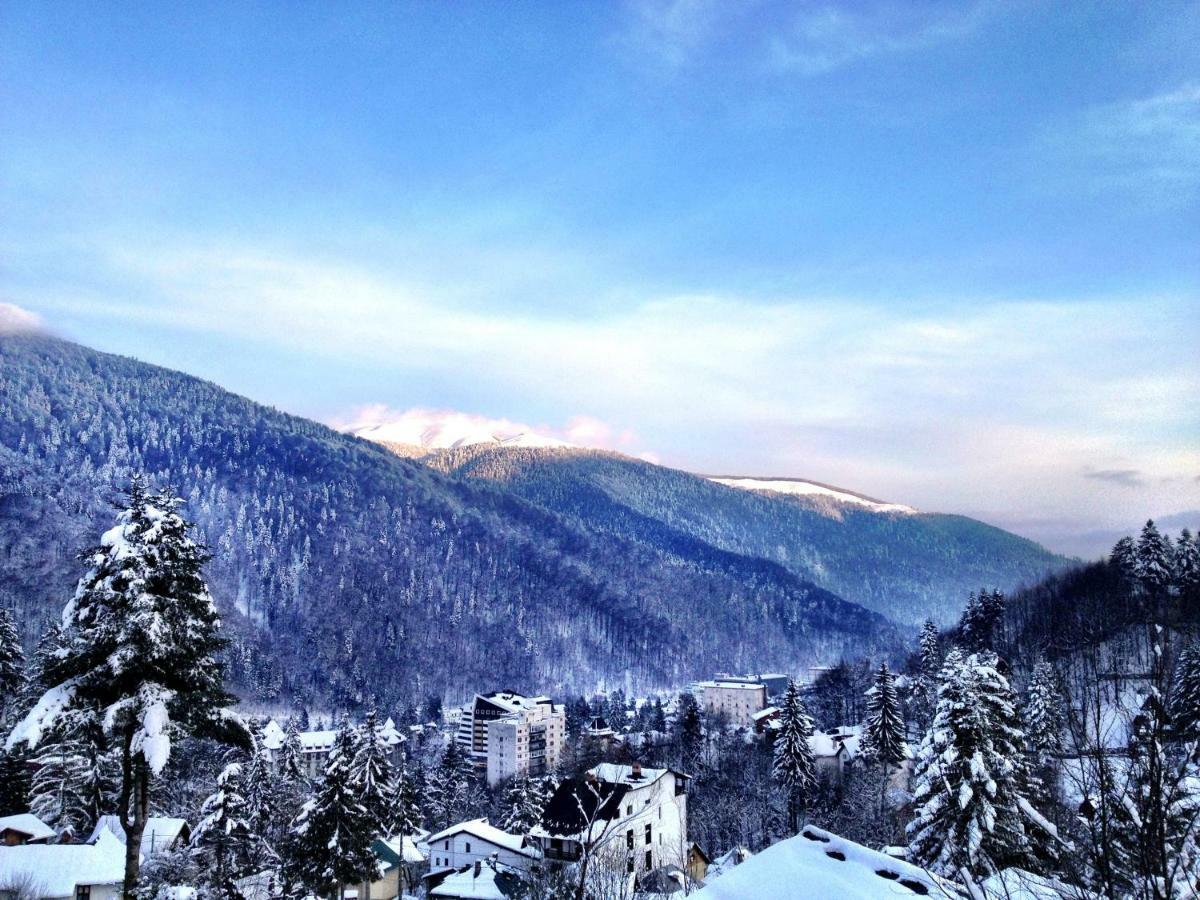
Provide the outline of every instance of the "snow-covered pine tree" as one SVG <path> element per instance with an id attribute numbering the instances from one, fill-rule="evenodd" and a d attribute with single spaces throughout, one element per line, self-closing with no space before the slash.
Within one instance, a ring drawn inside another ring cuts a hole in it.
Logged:
<path id="1" fill-rule="evenodd" d="M 540 822 L 547 801 L 541 780 L 523 775 L 519 775 L 510 780 L 503 798 L 503 813 L 499 825 L 503 830 L 516 834 L 526 834 Z"/>
<path id="2" fill-rule="evenodd" d="M 223 670 L 216 657 L 222 645 L 216 609 L 201 574 L 207 553 L 188 536 L 190 525 L 179 512 L 182 501 L 169 493 L 151 492 L 141 477 L 134 477 L 114 527 L 103 534 L 100 545 L 83 555 L 90 566 L 63 612 L 64 648 L 49 661 L 43 678 L 52 685 L 8 737 L 8 746 L 23 742 L 35 748 L 44 733 L 65 711 L 82 710 L 95 712 L 121 756 L 121 787 L 118 808 L 126 838 L 125 892 L 130 896 L 137 890 L 142 832 L 149 813 L 153 779 L 165 768 L 174 737 L 200 733 L 249 744 L 250 736 L 222 711 L 234 699 L 222 689 Z"/>
<path id="3" fill-rule="evenodd" d="M 1138 568 L 1137 557 L 1137 548 L 1133 538 L 1126 536 L 1118 540 L 1114 545 L 1109 555 L 1109 562 L 1127 582 L 1131 583 L 1136 580 Z"/>
<path id="4" fill-rule="evenodd" d="M 18 696 L 24 683 L 25 656 L 11 610 L 0 606 L 0 726 L 4 725 L 16 707 Z"/>
<path id="5" fill-rule="evenodd" d="M 772 778 L 786 791 L 788 826 L 792 834 L 798 831 L 800 811 L 807 805 L 817 786 L 815 762 L 810 740 L 813 734 L 813 724 L 804 705 L 799 688 L 794 680 L 789 680 L 780 710 L 780 727 L 775 737 L 773 752 Z"/>
<path id="6" fill-rule="evenodd" d="M 932 718 L 936 701 L 937 683 L 937 676 L 942 660 L 939 633 L 935 623 L 931 619 L 927 619 L 922 626 L 919 639 L 919 648 L 920 670 L 911 678 L 906 699 L 909 715 L 921 729 L 927 727 Z"/>
<path id="7" fill-rule="evenodd" d="M 282 836 L 279 819 L 281 811 L 279 777 L 273 769 L 269 753 L 264 747 L 253 753 L 243 772 L 243 792 L 246 803 L 246 820 L 255 839 L 250 849 L 250 864 L 256 869 L 275 857 L 275 847 L 279 845 Z"/>
<path id="8" fill-rule="evenodd" d="M 1025 735 L 1025 747 L 1037 767 L 1046 766 L 1062 748 L 1062 731 L 1065 721 L 1063 697 L 1053 666 L 1043 660 L 1035 664 L 1027 684 L 1022 712 L 1022 719 Z"/>
<path id="9" fill-rule="evenodd" d="M 456 741 L 452 739 L 447 745 L 437 767 L 429 773 L 425 795 L 427 814 L 433 828 L 441 828 L 460 820 L 467 809 L 474 772 L 471 764 Z"/>
<path id="10" fill-rule="evenodd" d="M 994 654 L 964 656 L 957 648 L 948 653 L 939 678 L 938 702 L 934 720 L 921 745 L 914 776 L 915 817 L 908 826 L 909 860 L 938 874 L 956 877 L 962 868 L 980 876 L 1011 864 L 1030 866 L 1032 859 L 1024 827 L 1025 815 L 1019 790 L 1022 772 L 1019 745 L 1022 739 L 1011 689 L 998 670 Z"/>
<path id="11" fill-rule="evenodd" d="M 387 834 L 391 800 L 394 789 L 389 747 L 378 723 L 376 710 L 372 707 L 368 712 L 358 736 L 358 748 L 351 766 L 351 780 L 360 802 L 372 818 L 375 835 Z"/>
<path id="12" fill-rule="evenodd" d="M 82 739 L 80 723 L 72 720 L 83 713 L 63 717 L 46 733 L 31 761 L 34 768 L 30 791 L 31 797 L 30 810 L 47 824 L 62 832 L 69 832 L 78 840 L 90 834 L 95 821 L 88 794 L 88 789 L 92 768 L 87 749 Z"/>
<path id="13" fill-rule="evenodd" d="M 1175 568 L 1174 579 L 1180 590 L 1185 594 L 1195 593 L 1200 587 L 1200 535 L 1193 536 L 1188 528 L 1181 530 L 1175 549 Z"/>
<path id="14" fill-rule="evenodd" d="M 698 767 L 703 749 L 704 733 L 703 718 L 695 696 L 689 692 L 680 693 L 677 704 L 675 728 L 680 764 L 690 774 Z"/>
<path id="15" fill-rule="evenodd" d="M 904 738 L 905 727 L 895 686 L 894 678 L 886 662 L 882 662 L 875 678 L 875 682 L 868 698 L 868 716 L 865 726 L 862 744 L 863 752 L 871 758 L 879 761 L 884 767 L 899 765 L 907 756 L 907 748 Z"/>
<path id="16" fill-rule="evenodd" d="M 20 693 L 17 707 L 19 716 L 23 716 L 32 709 L 48 687 L 52 687 L 53 683 L 48 683 L 46 674 L 48 665 L 56 656 L 59 650 L 64 648 L 63 632 L 60 623 L 52 623 L 40 639 L 28 665 L 25 680 Z"/>
<path id="17" fill-rule="evenodd" d="M 932 619 L 926 619 L 922 626 L 919 639 L 919 653 L 922 672 L 932 678 L 936 678 L 942 663 L 939 630 Z"/>
<path id="18" fill-rule="evenodd" d="M 1174 570 L 1173 553 L 1169 539 L 1160 533 L 1152 519 L 1148 520 L 1141 533 L 1136 547 L 1136 570 L 1138 581 L 1152 595 L 1162 594 L 1172 582 Z"/>
<path id="19" fill-rule="evenodd" d="M 249 823 L 249 807 L 243 792 L 242 766 L 236 762 L 226 766 L 217 778 L 215 791 L 204 802 L 200 811 L 201 818 L 191 836 L 190 847 L 198 866 L 201 884 L 212 896 L 240 900 L 241 895 L 235 883 L 236 879 L 248 873 L 254 861 L 263 857 L 255 850 L 260 840 Z"/>
<path id="20" fill-rule="evenodd" d="M 1178 656 L 1172 693 L 1172 707 L 1174 715 L 1174 729 L 1176 734 L 1194 738 L 1200 730 L 1200 643 L 1192 643 L 1185 647 Z"/>
<path id="21" fill-rule="evenodd" d="M 315 794 L 303 807 L 292 825 L 284 856 L 284 876 L 290 885 L 321 895 L 334 891 L 333 897 L 341 898 L 343 885 L 361 882 L 375 870 L 376 860 L 371 848 L 375 836 L 373 816 L 359 801 L 352 774 L 353 761 L 357 750 L 352 727 L 344 722 L 324 769 L 322 780 Z"/>
<path id="22" fill-rule="evenodd" d="M 420 770 L 409 771 L 406 762 L 402 759 L 396 770 L 389 799 L 387 826 L 387 834 L 392 835 L 407 836 L 413 834 L 420 829 L 422 824 L 421 803 L 421 786 L 424 780 Z"/>
<path id="23" fill-rule="evenodd" d="M 296 717 L 291 717 L 288 721 L 284 741 L 280 749 L 280 755 L 278 769 L 280 776 L 285 782 L 295 785 L 302 785 L 307 781 L 302 761 L 303 751 L 300 735 L 300 726 Z"/>
<path id="24" fill-rule="evenodd" d="M 25 745 L 17 745 L 0 752 L 0 816 L 14 815 L 29 811 L 32 768 L 30 764 L 28 751 Z"/>

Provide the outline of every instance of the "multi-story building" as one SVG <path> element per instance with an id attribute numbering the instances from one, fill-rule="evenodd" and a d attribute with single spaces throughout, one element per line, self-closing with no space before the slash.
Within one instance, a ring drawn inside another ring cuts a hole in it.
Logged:
<path id="1" fill-rule="evenodd" d="M 790 679 L 788 675 L 780 673 L 748 674 L 739 675 L 724 673 L 717 673 L 712 680 L 722 682 L 739 682 L 764 685 L 768 698 L 784 694 L 786 690 Z"/>
<path id="2" fill-rule="evenodd" d="M 301 766 L 306 777 L 317 778 L 323 773 L 325 765 L 337 739 L 337 730 L 324 729 L 298 732 Z M 270 754 L 273 763 L 277 761 L 281 750 L 287 738 L 285 730 L 272 719 L 262 730 L 262 745 Z M 398 761 L 401 748 L 406 739 L 397 729 L 392 719 L 388 718 L 378 729 L 379 735 L 384 739 L 391 750 L 394 762 Z"/>
<path id="3" fill-rule="evenodd" d="M 436 871 L 448 868 L 455 869 L 481 861 L 493 858 L 507 865 L 520 868 L 526 868 L 540 857 L 539 849 L 522 835 L 511 834 L 491 825 L 486 818 L 456 824 L 427 838 L 431 871 Z"/>
<path id="4" fill-rule="evenodd" d="M 707 713 L 723 715 L 730 723 L 739 727 L 750 727 L 754 725 L 754 714 L 767 707 L 767 690 L 765 685 L 760 682 L 726 681 L 699 682 L 699 701 Z"/>
<path id="5" fill-rule="evenodd" d="M 457 742 L 475 765 L 486 771 L 489 784 L 493 785 L 506 778 L 518 775 L 540 775 L 548 773 L 557 762 L 565 739 L 566 729 L 565 706 L 553 704 L 549 697 L 527 698 L 510 690 L 476 696 L 463 710 L 458 725 Z"/>
<path id="6" fill-rule="evenodd" d="M 530 834 L 539 845 L 544 858 L 550 862 L 575 862 L 587 854 L 594 864 L 606 868 L 615 876 L 627 875 L 632 879 L 665 865 L 684 866 L 690 845 L 687 840 L 687 776 L 673 769 L 655 769 L 607 763 L 591 768 L 583 779 L 564 779 L 547 805 L 541 822 Z"/>

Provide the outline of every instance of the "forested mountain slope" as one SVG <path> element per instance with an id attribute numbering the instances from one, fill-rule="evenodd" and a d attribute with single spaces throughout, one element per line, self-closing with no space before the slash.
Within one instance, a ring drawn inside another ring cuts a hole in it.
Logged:
<path id="1" fill-rule="evenodd" d="M 608 452 L 571 449 L 513 448 L 490 444 L 427 453 L 421 459 L 440 470 L 498 483 L 540 506 L 562 514 L 594 532 L 633 536 L 653 545 L 677 550 L 690 539 L 734 553 L 773 560 L 802 578 L 897 621 L 915 623 L 930 615 L 944 623 L 956 618 L 968 593 L 983 586 L 1008 591 L 1067 566 L 1068 562 L 1028 540 L 964 516 L 885 511 L 820 495 L 797 496 L 732 488 L 698 476 Z M 412 448 L 392 448 L 409 457 L 420 455 Z"/>
<path id="2" fill-rule="evenodd" d="M 775 563 L 709 547 L 692 537 L 680 550 L 590 528 L 522 499 L 499 484 L 455 478 L 319 424 L 277 412 L 183 374 L 44 337 L 0 336 L 0 604 L 15 607 L 27 637 L 61 609 L 81 570 L 74 556 L 111 524 L 111 503 L 132 472 L 145 471 L 154 483 L 175 485 L 214 557 L 207 569 L 213 592 L 237 639 L 231 653 L 237 683 L 245 694 L 351 705 L 372 691 L 389 703 L 437 693 L 453 700 L 476 688 L 583 689 L 629 677 L 634 686 L 678 684 L 716 669 L 795 668 L 849 654 L 891 652 L 898 646 L 896 629 L 883 618 L 815 586 Z"/>

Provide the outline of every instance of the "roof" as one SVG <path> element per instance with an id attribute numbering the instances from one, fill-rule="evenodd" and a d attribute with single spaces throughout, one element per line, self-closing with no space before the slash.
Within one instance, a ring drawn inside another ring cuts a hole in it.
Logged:
<path id="1" fill-rule="evenodd" d="M 516 853 L 529 856 L 537 856 L 536 851 L 527 846 L 524 836 L 511 834 L 491 825 L 486 817 L 456 824 L 427 838 L 427 844 L 432 844 L 460 833 L 467 833 L 500 848 Z"/>
<path id="2" fill-rule="evenodd" d="M 186 842 L 190 832 L 187 822 L 181 818 L 152 816 L 148 818 L 143 832 L 140 849 L 144 858 L 171 848 L 180 837 Z M 110 814 L 100 817 L 91 836 L 93 840 L 102 832 L 106 831 L 116 836 L 120 843 L 124 844 L 126 837 L 118 816 Z"/>
<path id="3" fill-rule="evenodd" d="M 562 781 L 546 805 L 540 825 L 535 829 L 535 833 L 550 836 L 574 837 L 580 834 L 588 825 L 618 817 L 622 800 L 629 790 L 629 786 L 602 780 L 591 782 L 570 778 Z"/>
<path id="4" fill-rule="evenodd" d="M 447 898 L 469 898 L 473 900 L 507 900 L 524 892 L 524 885 L 517 869 L 489 860 L 478 864 L 465 867 L 449 875 L 429 891 L 428 896 Z"/>
<path id="5" fill-rule="evenodd" d="M 763 691 L 765 687 L 761 682 L 735 681 L 705 681 L 699 682 L 699 686 L 703 689 L 713 689 L 711 688 L 750 690 L 757 692 Z"/>
<path id="6" fill-rule="evenodd" d="M 752 714 L 752 719 L 756 721 L 773 716 L 777 716 L 780 712 L 779 708 L 775 706 L 769 706 L 761 710 Z"/>
<path id="7" fill-rule="evenodd" d="M 23 834 L 31 841 L 43 841 L 55 838 L 57 834 L 54 829 L 47 825 L 35 815 L 31 813 L 18 814 L 0 817 L 0 833 L 9 830 Z"/>
<path id="8" fill-rule="evenodd" d="M 0 849 L 0 884 L 8 884 L 24 876 L 32 876 L 39 896 L 50 898 L 74 897 L 78 885 L 120 885 L 124 880 L 125 846 L 106 830 L 100 833 L 94 843 L 78 844 L 28 844 Z"/>
<path id="9" fill-rule="evenodd" d="M 640 879 L 637 884 L 637 893 L 648 895 L 670 895 L 683 892 L 690 881 L 686 873 L 676 865 L 671 864 L 657 868 L 649 872 Z"/>
<path id="10" fill-rule="evenodd" d="M 401 855 L 401 843 L 403 847 L 403 862 L 411 864 L 420 864 L 428 861 L 428 853 L 422 850 L 413 836 L 405 835 L 402 839 L 398 836 L 386 839 L 378 839 L 375 844 L 382 844 L 386 849 L 386 853 L 377 850 L 377 855 L 394 865 Z"/>
<path id="11" fill-rule="evenodd" d="M 696 900 L 742 900 L 746 898 L 828 897 L 843 900 L 875 900 L 880 897 L 901 897 L 921 895 L 947 900 L 959 896 L 952 888 L 915 866 L 808 825 L 800 834 L 779 842 L 715 878 L 710 877 L 703 889 L 691 896 Z M 784 885 L 794 886 L 794 892 L 780 891 Z"/>
<path id="12" fill-rule="evenodd" d="M 601 763 L 588 771 L 600 780 L 616 784 L 626 784 L 633 788 L 637 788 L 654 782 L 668 773 L 672 773 L 678 778 L 690 778 L 686 774 L 670 768 L 655 768 L 641 767 L 639 776 L 635 778 L 632 766 L 614 763 Z"/>
<path id="13" fill-rule="evenodd" d="M 330 751 L 336 742 L 338 729 L 323 729 L 298 732 L 298 737 L 302 752 L 316 753 Z M 286 733 L 278 723 L 271 719 L 264 727 L 262 734 L 262 744 L 264 748 L 273 751 L 280 749 L 286 740 Z M 408 739 L 397 730 L 393 719 L 389 718 L 382 724 L 377 727 L 377 731 L 389 746 L 394 746 Z"/>

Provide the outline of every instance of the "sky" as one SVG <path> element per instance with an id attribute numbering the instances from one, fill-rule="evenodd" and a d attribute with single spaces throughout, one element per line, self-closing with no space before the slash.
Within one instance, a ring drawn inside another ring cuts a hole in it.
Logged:
<path id="1" fill-rule="evenodd" d="M 340 426 L 432 410 L 502 420 L 702 473 L 806 477 L 927 510 L 972 514 L 1071 553 L 1091 555 L 1151 515 L 1175 526 L 1200 524 L 1200 5 L 1194 3 L 874 2 L 346 3 L 0 2 L 0 300 L 69 339 L 193 373 L 268 404 Z"/>

